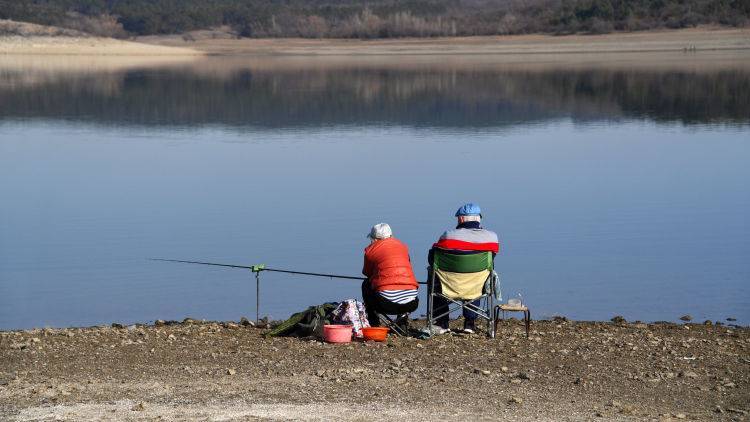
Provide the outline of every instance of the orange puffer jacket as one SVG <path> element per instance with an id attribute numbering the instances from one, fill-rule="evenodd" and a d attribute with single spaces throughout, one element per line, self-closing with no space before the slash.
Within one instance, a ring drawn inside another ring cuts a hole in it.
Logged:
<path id="1" fill-rule="evenodd" d="M 372 288 L 377 291 L 388 290 L 414 290 L 418 289 L 418 283 L 414 275 L 410 261 L 408 247 L 394 237 L 379 240 L 371 244 L 365 249 L 363 273 L 370 281 Z"/>

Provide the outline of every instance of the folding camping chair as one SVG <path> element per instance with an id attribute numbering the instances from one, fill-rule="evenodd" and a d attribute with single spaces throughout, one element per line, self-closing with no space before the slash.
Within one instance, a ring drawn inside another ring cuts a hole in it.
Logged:
<path id="1" fill-rule="evenodd" d="M 438 319 L 454 311 L 467 309 L 474 312 L 477 316 L 486 320 L 488 336 L 493 339 L 495 335 L 495 318 L 494 305 L 495 293 L 499 291 L 497 276 L 493 267 L 493 257 L 491 252 L 484 252 L 469 254 L 457 254 L 435 248 L 433 255 L 433 263 L 430 269 L 428 284 L 427 325 L 430 335 Z M 436 316 L 433 307 L 435 297 L 442 297 L 448 301 L 448 309 Z M 480 307 L 475 306 L 471 302 L 480 299 Z M 440 292 L 435 291 L 436 282 L 440 284 Z"/>

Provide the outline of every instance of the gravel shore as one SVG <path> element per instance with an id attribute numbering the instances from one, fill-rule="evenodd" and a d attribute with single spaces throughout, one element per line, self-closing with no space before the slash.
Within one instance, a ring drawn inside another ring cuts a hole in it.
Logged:
<path id="1" fill-rule="evenodd" d="M 390 337 L 386 343 L 359 343 L 332 345 L 309 339 L 262 337 L 265 330 L 232 322 L 202 322 L 188 319 L 184 323 L 0 332 L 0 420 L 290 420 L 422 420 L 426 419 L 523 420 L 669 420 L 747 420 L 750 409 L 750 332 L 748 328 L 710 325 L 574 322 L 560 319 L 534 322 L 530 339 L 526 339 L 520 322 L 513 320 L 501 323 L 498 337 L 492 341 L 481 335 L 446 335 L 427 340 Z"/>

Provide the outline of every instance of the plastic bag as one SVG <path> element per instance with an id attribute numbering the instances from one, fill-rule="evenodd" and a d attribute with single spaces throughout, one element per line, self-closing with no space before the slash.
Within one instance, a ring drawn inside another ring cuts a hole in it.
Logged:
<path id="1" fill-rule="evenodd" d="M 364 304 L 354 299 L 347 299 L 339 304 L 337 308 L 332 312 L 331 316 L 333 324 L 352 325 L 353 335 L 358 338 L 363 338 L 362 328 L 371 327 L 367 318 L 367 313 Z"/>

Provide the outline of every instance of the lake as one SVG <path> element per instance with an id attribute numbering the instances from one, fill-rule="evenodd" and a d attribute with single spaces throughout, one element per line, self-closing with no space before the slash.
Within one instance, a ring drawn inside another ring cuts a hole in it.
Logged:
<path id="1" fill-rule="evenodd" d="M 629 320 L 674 321 L 688 313 L 697 321 L 736 318 L 738 324 L 750 324 L 750 65 L 747 55 L 715 61 L 704 52 L 699 65 L 676 55 L 652 65 L 587 61 L 564 64 L 533 58 L 495 64 L 491 58 L 396 60 L 334 60 L 295 58 L 213 58 L 159 66 L 124 64 L 51 65 L 47 59 L 0 57 L 0 329 L 128 323 L 187 317 L 224 320 L 255 316 L 255 284 L 250 271 L 149 261 L 153 257 L 207 261 L 359 276 L 370 226 L 385 221 L 409 247 L 417 278 L 425 280 L 427 251 L 444 230 L 455 226 L 454 211 L 466 201 L 482 205 L 485 226 L 499 233 L 502 249 L 496 260 L 506 299 L 521 294 L 537 319 L 561 314 L 573 319 L 606 320 L 620 314 Z M 277 320 L 313 304 L 360 297 L 358 282 L 262 272 L 261 313 Z"/>

